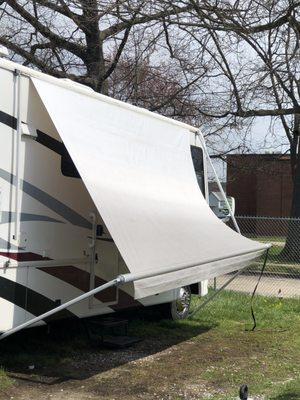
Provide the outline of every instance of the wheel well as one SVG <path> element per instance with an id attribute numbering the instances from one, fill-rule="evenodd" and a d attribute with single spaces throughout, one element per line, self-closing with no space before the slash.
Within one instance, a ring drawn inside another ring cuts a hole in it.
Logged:
<path id="1" fill-rule="evenodd" d="M 194 294 L 199 294 L 199 283 L 195 283 L 191 285 L 190 284 L 191 293 Z"/>

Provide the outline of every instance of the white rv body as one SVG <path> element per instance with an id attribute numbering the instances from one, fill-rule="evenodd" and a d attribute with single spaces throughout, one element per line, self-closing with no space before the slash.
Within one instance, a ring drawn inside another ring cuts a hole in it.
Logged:
<path id="1" fill-rule="evenodd" d="M 76 176 L 76 169 L 34 86 L 29 76 L 42 76 L 52 82 L 53 78 L 11 62 L 0 59 L 0 150 L 0 323 L 0 331 L 4 332 L 22 323 L 90 290 L 128 270 L 119 252 L 91 198 L 82 180 Z M 146 306 L 170 302 L 178 297 L 178 289 L 171 290 L 138 300 L 134 300 L 133 287 L 128 285 L 123 288 L 114 287 L 80 303 L 74 305 L 56 317 L 82 317 L 111 313 L 122 308 L 142 305 Z M 202 157 L 202 169 L 198 178 L 207 199 L 208 190 L 205 157 Z M 89 95 L 93 92 L 89 89 L 68 81 L 62 81 L 61 84 Z M 190 127 L 190 145 L 199 148 L 200 144 L 196 140 L 196 128 Z M 171 125 L 181 123 L 170 120 Z M 101 170 L 94 173 L 101 174 Z"/>

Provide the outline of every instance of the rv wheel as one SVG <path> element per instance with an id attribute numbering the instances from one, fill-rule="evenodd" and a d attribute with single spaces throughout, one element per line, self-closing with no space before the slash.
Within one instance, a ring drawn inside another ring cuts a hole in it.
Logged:
<path id="1" fill-rule="evenodd" d="M 177 320 L 184 319 L 188 316 L 190 307 L 191 299 L 191 290 L 189 286 L 185 286 L 180 288 L 180 297 L 176 300 L 171 303 L 171 316 L 173 320 Z"/>

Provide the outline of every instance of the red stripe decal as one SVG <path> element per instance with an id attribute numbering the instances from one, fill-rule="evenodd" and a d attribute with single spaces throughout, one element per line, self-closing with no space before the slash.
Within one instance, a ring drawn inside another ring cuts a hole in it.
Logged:
<path id="1" fill-rule="evenodd" d="M 90 274 L 86 271 L 82 270 L 79 268 L 70 265 L 70 266 L 44 267 L 37 268 L 38 269 L 75 287 L 79 289 L 84 292 L 89 291 L 90 281 Z M 116 287 L 111 287 L 106 290 L 95 295 L 97 299 L 103 302 L 113 302 L 116 298 Z M 95 280 L 95 287 L 106 283 L 105 281 L 97 277 Z"/>
<path id="2" fill-rule="evenodd" d="M 46 257 L 42 257 L 41 255 L 35 253 L 27 252 L 22 253 L 20 252 L 0 252 L 0 256 L 6 257 L 14 260 L 22 262 L 23 261 L 27 262 L 29 261 L 33 261 L 50 260 L 50 259 Z"/>
<path id="3" fill-rule="evenodd" d="M 44 272 L 57 278 L 85 292 L 89 291 L 90 281 L 90 273 L 89 273 L 74 266 L 61 266 L 59 267 L 45 267 L 37 268 Z M 129 295 L 125 292 L 119 289 L 119 295 L 118 304 L 113 305 L 109 307 L 115 310 L 121 309 L 127 307 L 139 306 L 141 304 L 136 301 Z M 111 287 L 102 292 L 96 294 L 95 297 L 98 300 L 102 302 L 113 302 L 116 300 L 117 292 L 117 287 Z M 96 275 L 95 280 L 95 287 L 101 286 L 107 282 Z"/>

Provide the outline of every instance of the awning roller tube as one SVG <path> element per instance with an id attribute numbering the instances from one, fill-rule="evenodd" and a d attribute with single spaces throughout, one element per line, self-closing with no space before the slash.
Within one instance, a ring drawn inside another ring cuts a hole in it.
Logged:
<path id="1" fill-rule="evenodd" d="M 206 260 L 203 260 L 199 263 L 195 263 L 195 262 L 181 266 L 166 268 L 161 269 L 160 271 L 156 271 L 155 274 L 148 272 L 135 273 L 135 274 L 131 273 L 120 275 L 124 283 L 127 283 L 149 278 L 166 274 L 189 268 L 192 268 L 198 266 L 228 259 L 255 253 L 269 249 L 273 245 L 269 244 L 265 244 L 261 249 L 256 249 L 252 251 L 246 250 L 248 251 L 241 251 L 227 256 L 211 258 Z"/>

